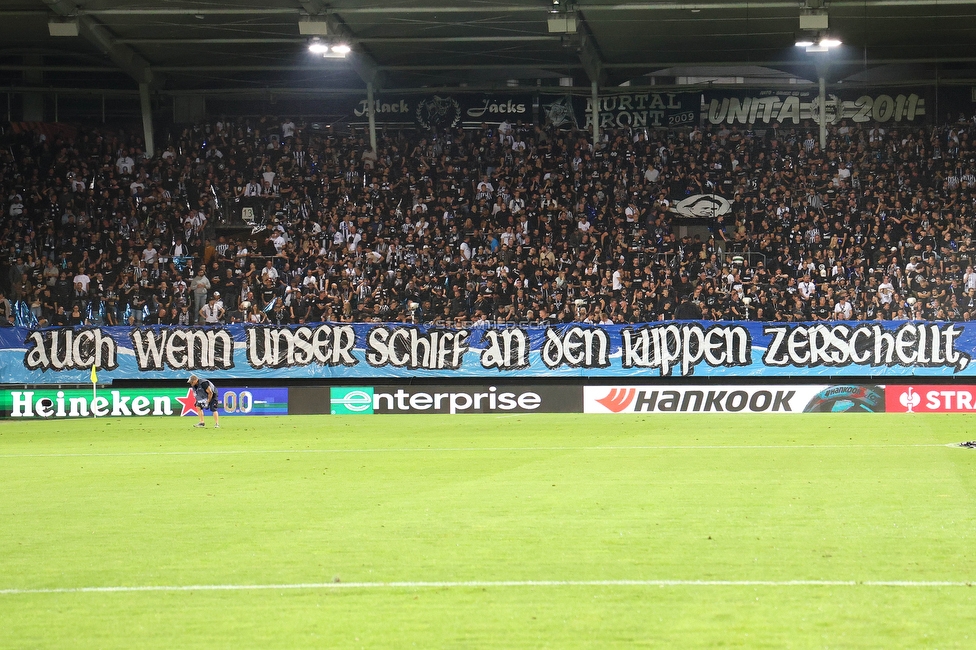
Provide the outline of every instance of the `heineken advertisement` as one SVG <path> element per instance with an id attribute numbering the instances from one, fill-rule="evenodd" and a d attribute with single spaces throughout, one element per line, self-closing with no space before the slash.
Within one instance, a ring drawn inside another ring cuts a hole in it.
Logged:
<path id="1" fill-rule="evenodd" d="M 27 388 L 0 391 L 0 411 L 16 418 L 114 417 L 123 416 L 179 416 L 194 415 L 195 397 L 191 388 L 127 388 L 111 389 L 106 387 L 95 391 L 88 389 L 65 389 Z M 218 388 L 218 401 L 221 415 L 236 416 L 259 415 L 287 415 L 287 388 Z"/>

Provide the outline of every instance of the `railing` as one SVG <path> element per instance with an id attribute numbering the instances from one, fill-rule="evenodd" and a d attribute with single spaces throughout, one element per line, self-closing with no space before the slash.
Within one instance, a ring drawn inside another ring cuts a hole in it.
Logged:
<path id="1" fill-rule="evenodd" d="M 747 261 L 751 267 L 754 267 L 757 260 L 760 261 L 765 265 L 768 257 L 764 254 L 752 252 L 726 252 L 724 257 L 726 265 L 736 264 L 737 262 L 735 258 L 740 257 Z"/>
<path id="2" fill-rule="evenodd" d="M 765 266 L 768 257 L 765 254 L 753 252 L 725 252 L 723 256 L 724 264 L 729 265 L 738 263 L 735 258 L 740 257 L 749 262 L 750 266 L 755 266 L 755 261 L 762 261 Z M 677 253 L 664 252 L 666 253 L 656 253 L 652 255 L 656 260 L 663 259 L 666 266 L 672 266 L 672 260 L 677 257 Z"/>
<path id="3" fill-rule="evenodd" d="M 264 224 L 274 211 L 274 203 L 282 199 L 274 197 L 247 196 L 232 198 L 226 201 L 216 213 L 215 227 L 256 227 Z"/>

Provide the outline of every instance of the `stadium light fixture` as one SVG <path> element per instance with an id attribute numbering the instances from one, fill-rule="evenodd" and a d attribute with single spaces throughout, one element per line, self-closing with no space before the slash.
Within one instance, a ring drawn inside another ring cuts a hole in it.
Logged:
<path id="1" fill-rule="evenodd" d="M 347 43 L 338 43 L 328 47 L 326 52 L 322 53 L 324 58 L 343 59 L 350 53 L 352 48 Z"/>
<path id="2" fill-rule="evenodd" d="M 350 53 L 352 49 L 347 43 L 340 42 L 332 44 L 320 38 L 316 37 L 310 40 L 308 47 L 309 52 L 316 55 L 320 55 L 325 58 L 344 58 Z"/>
<path id="3" fill-rule="evenodd" d="M 822 32 L 816 35 L 800 35 L 796 37 L 795 46 L 805 48 L 806 53 L 823 53 L 827 52 L 832 48 L 842 45 L 842 41 L 839 39 Z"/>
<path id="4" fill-rule="evenodd" d="M 329 46 L 320 39 L 318 38 L 313 38 L 309 43 L 308 48 L 309 52 L 313 54 L 324 55 L 329 51 Z"/>

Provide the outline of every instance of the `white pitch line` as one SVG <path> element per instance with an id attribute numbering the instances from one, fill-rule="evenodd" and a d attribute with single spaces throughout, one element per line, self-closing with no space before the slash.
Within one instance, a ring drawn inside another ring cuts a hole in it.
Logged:
<path id="1" fill-rule="evenodd" d="M 368 590 L 385 589 L 393 590 L 439 588 L 501 588 L 524 587 L 756 587 L 790 587 L 803 586 L 826 587 L 893 587 L 912 588 L 973 587 L 973 581 L 889 581 L 793 580 L 782 581 L 760 580 L 530 580 L 508 581 L 439 581 L 295 583 L 291 584 L 159 585 L 24 589 L 0 589 L 0 595 L 11 595 L 103 593 L 276 590 L 329 590 L 352 589 Z"/>
<path id="2" fill-rule="evenodd" d="M 0 459 L 11 458 L 113 457 L 224 455 L 259 454 L 319 454 L 372 453 L 429 452 L 439 453 L 456 452 L 475 452 L 516 451 L 521 452 L 544 451 L 605 451 L 664 450 L 709 450 L 778 449 L 799 450 L 822 449 L 860 449 L 956 447 L 958 443 L 950 444 L 858 444 L 844 445 L 696 445 L 598 446 L 506 447 L 398 448 L 347 449 L 223 450 L 190 450 L 186 451 L 78 453 L 26 454 L 0 454 Z"/>

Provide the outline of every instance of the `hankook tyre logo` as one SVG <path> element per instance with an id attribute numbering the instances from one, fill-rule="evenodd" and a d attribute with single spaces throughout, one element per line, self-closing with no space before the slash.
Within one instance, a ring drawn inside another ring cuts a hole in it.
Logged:
<path id="1" fill-rule="evenodd" d="M 881 386 L 867 385 L 840 384 L 831 386 L 817 393 L 807 404 L 803 410 L 807 412 L 884 412 L 885 396 L 884 390 Z"/>
<path id="2" fill-rule="evenodd" d="M 614 388 L 604 397 L 596 401 L 614 413 L 619 413 L 625 410 L 631 403 L 636 393 L 635 388 L 621 389 Z"/>

